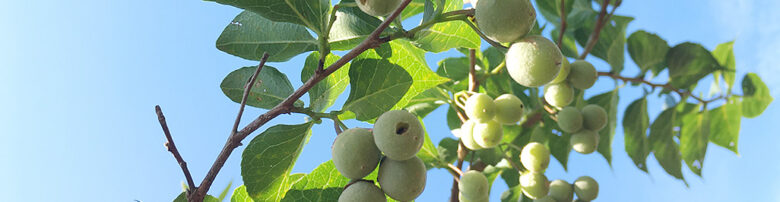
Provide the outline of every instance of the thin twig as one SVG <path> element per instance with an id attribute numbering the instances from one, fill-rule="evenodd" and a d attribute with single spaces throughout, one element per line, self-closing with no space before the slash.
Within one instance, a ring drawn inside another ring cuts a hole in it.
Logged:
<path id="1" fill-rule="evenodd" d="M 610 0 L 604 0 L 604 1 L 601 6 L 601 10 L 598 16 L 598 18 L 595 26 L 593 31 L 590 36 L 587 42 L 583 52 L 580 56 L 579 59 L 584 60 L 590 52 L 594 47 L 599 38 L 600 33 L 603 27 L 609 19 L 608 17 L 607 19 L 607 6 L 610 2 Z M 614 10 L 617 6 L 616 5 L 613 9 L 614 12 Z"/>
<path id="2" fill-rule="evenodd" d="M 686 97 L 690 97 L 700 102 L 701 103 L 705 104 L 716 101 L 720 99 L 727 99 L 727 96 L 719 96 L 706 100 L 702 98 L 692 94 L 691 91 L 684 90 L 673 87 L 670 83 L 662 84 L 653 83 L 642 78 L 636 77 L 638 78 L 630 78 L 607 72 L 598 72 L 598 76 L 605 76 L 610 77 L 617 80 L 621 80 L 625 82 L 630 82 L 641 83 L 649 86 L 652 88 L 661 88 L 669 90 L 674 92 L 678 94 L 682 98 Z"/>
<path id="3" fill-rule="evenodd" d="M 481 32 L 479 28 L 470 20 L 468 18 L 464 18 L 463 21 L 473 29 L 482 39 L 486 41 L 491 45 L 497 48 L 498 48 L 499 51 L 504 53 L 507 51 L 508 47 L 502 45 L 498 42 L 494 41 L 486 36 L 483 32 Z"/>
<path id="4" fill-rule="evenodd" d="M 257 68 L 253 75 L 250 78 L 245 85 L 243 94 L 238 113 L 232 129 L 231 131 L 231 135 L 236 133 L 242 116 L 250 93 L 252 88 L 255 84 L 257 78 L 265 63 L 269 57 L 269 55 L 266 51 L 263 55 Z"/>
<path id="5" fill-rule="evenodd" d="M 167 140 L 168 141 L 164 144 L 168 151 L 172 153 L 174 157 L 180 166 L 185 176 L 187 183 L 189 187 L 188 191 L 196 188 L 193 180 L 189 170 L 185 161 L 182 157 L 174 143 L 172 136 L 170 132 L 164 115 L 159 105 L 155 105 L 155 110 L 160 124 Z"/>
<path id="6" fill-rule="evenodd" d="M 337 135 L 341 134 L 343 132 L 341 128 L 340 121 L 337 116 L 333 116 L 333 120 L 335 132 L 337 133 Z"/>
<path id="7" fill-rule="evenodd" d="M 519 166 L 513 161 L 512 161 L 511 157 L 507 156 L 506 157 L 506 152 L 500 146 L 496 147 L 500 150 L 502 156 L 513 168 L 519 172 L 523 172 L 526 171 Z"/>
<path id="8" fill-rule="evenodd" d="M 468 153 L 468 150 L 462 142 L 463 141 L 459 141 L 458 148 L 458 155 L 457 164 L 456 168 L 462 172 L 462 168 L 463 166 L 464 160 L 463 160 Z M 454 179 L 452 184 L 450 200 L 452 202 L 459 202 L 458 193 L 459 195 L 459 186 L 458 188 L 459 181 L 458 179 Z"/>
<path id="9" fill-rule="evenodd" d="M 558 39 L 558 44 L 557 44 L 559 49 L 561 48 L 563 41 L 563 37 L 566 30 L 567 25 L 565 7 L 565 0 L 561 0 L 561 10 L 560 8 L 561 15 L 560 13 L 561 21 L 561 27 Z"/>

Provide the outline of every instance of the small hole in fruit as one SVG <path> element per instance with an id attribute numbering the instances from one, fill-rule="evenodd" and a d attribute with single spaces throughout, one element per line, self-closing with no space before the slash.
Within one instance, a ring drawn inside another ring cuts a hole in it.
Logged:
<path id="1" fill-rule="evenodd" d="M 395 131 L 397 135 L 401 135 L 408 131 L 409 125 L 408 123 L 402 122 L 398 122 L 396 126 L 396 131 Z"/>

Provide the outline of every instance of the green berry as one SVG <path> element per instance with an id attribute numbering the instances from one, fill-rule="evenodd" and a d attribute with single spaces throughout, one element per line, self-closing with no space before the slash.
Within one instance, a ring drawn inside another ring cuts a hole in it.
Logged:
<path id="1" fill-rule="evenodd" d="M 587 201 L 591 201 L 597 198 L 599 189 L 598 184 L 594 179 L 588 176 L 582 176 L 577 179 L 574 183 L 574 191 L 579 199 Z"/>
<path id="2" fill-rule="evenodd" d="M 544 197 L 537 199 L 533 200 L 533 202 L 555 202 L 557 201 L 550 196 L 544 196 Z"/>
<path id="3" fill-rule="evenodd" d="M 472 198 L 464 196 L 462 193 L 459 193 L 458 196 L 460 202 L 485 202 L 489 201 L 489 196 L 485 196 L 482 198 Z"/>
<path id="4" fill-rule="evenodd" d="M 470 199 L 477 199 L 484 198 L 489 196 L 489 183 L 485 175 L 481 172 L 474 170 L 469 170 L 462 175 L 460 179 L 460 183 L 458 185 L 461 194 L 465 196 Z"/>
<path id="5" fill-rule="evenodd" d="M 367 201 L 376 202 L 386 202 L 386 198 L 384 192 L 379 188 L 371 182 L 361 180 L 354 183 L 346 187 L 342 192 L 338 199 L 338 202 L 369 202 Z"/>
<path id="6" fill-rule="evenodd" d="M 554 199 L 558 201 L 572 201 L 573 195 L 572 186 L 568 183 L 566 181 L 560 180 L 555 180 L 550 183 L 549 196 Z"/>
<path id="7" fill-rule="evenodd" d="M 561 67 L 559 72 L 555 79 L 549 83 L 560 83 L 565 82 L 570 72 L 571 67 L 569 61 L 564 57 L 563 56 Z"/>
<path id="8" fill-rule="evenodd" d="M 592 87 L 598 77 L 597 72 L 593 65 L 586 61 L 582 60 L 578 60 L 570 64 L 571 69 L 568 78 L 568 79 L 572 86 L 573 87 L 582 90 L 588 89 L 588 88 Z"/>
<path id="9" fill-rule="evenodd" d="M 487 37 L 495 41 L 506 43 L 513 42 L 530 32 L 533 27 L 536 20 L 536 12 L 529 0 L 480 0 L 475 5 L 475 16 L 478 27 Z"/>
<path id="10" fill-rule="evenodd" d="M 570 139 L 570 143 L 573 149 L 578 152 L 584 154 L 589 154 L 593 152 L 597 149 L 598 145 L 599 138 L 599 134 L 590 130 L 584 129 L 572 135 Z"/>
<path id="11" fill-rule="evenodd" d="M 503 135 L 503 130 L 502 125 L 497 122 L 491 120 L 483 123 L 475 123 L 473 130 L 473 136 L 474 140 L 480 147 L 485 148 L 490 148 L 494 147 L 500 143 L 502 139 Z"/>
<path id="12" fill-rule="evenodd" d="M 522 190 L 525 195 L 532 199 L 537 199 L 546 196 L 549 190 L 547 178 L 542 173 L 530 172 L 526 172 L 520 176 L 519 181 Z"/>
<path id="13" fill-rule="evenodd" d="M 378 117 L 373 128 L 374 140 L 379 150 L 383 152 L 386 157 L 396 160 L 405 160 L 414 157 L 421 148 L 424 140 L 424 129 L 416 116 L 404 110 L 393 110 L 384 113 Z"/>
<path id="14" fill-rule="evenodd" d="M 474 139 L 474 134 L 473 130 L 475 125 L 476 125 L 476 121 L 472 120 L 467 120 L 461 127 L 460 132 L 460 136 L 461 140 L 466 147 L 471 150 L 478 150 L 483 149 Z"/>
<path id="15" fill-rule="evenodd" d="M 373 16 L 386 16 L 393 12 L 400 5 L 402 1 L 400 0 L 355 0 L 361 10 L 366 13 Z"/>
<path id="16" fill-rule="evenodd" d="M 551 105 L 555 107 L 560 108 L 564 107 L 568 105 L 573 101 L 574 95 L 574 90 L 569 84 L 564 82 L 565 83 L 559 83 L 549 84 L 545 86 L 544 91 L 544 97 L 547 102 Z"/>
<path id="17" fill-rule="evenodd" d="M 374 139 L 370 130 L 363 128 L 350 128 L 337 136 L 332 148 L 332 160 L 337 170 L 344 176 L 351 179 L 361 179 L 371 173 L 377 166 L 381 157 L 381 153 L 375 144 Z"/>
<path id="18" fill-rule="evenodd" d="M 583 120 L 582 113 L 578 109 L 574 107 L 568 106 L 559 111 L 557 115 L 558 126 L 566 133 L 575 133 L 582 129 L 583 125 Z"/>
<path id="19" fill-rule="evenodd" d="M 587 129 L 595 131 L 599 131 L 605 127 L 607 123 L 607 119 L 608 119 L 606 111 L 600 106 L 591 104 L 582 108 L 583 123 L 583 127 Z"/>
<path id="20" fill-rule="evenodd" d="M 495 112 L 496 108 L 494 104 L 494 100 L 489 96 L 485 94 L 481 93 L 476 93 L 471 96 L 466 100 L 465 105 L 465 111 L 467 116 L 471 119 L 473 119 L 479 122 L 485 122 L 493 119 Z"/>
<path id="21" fill-rule="evenodd" d="M 543 145 L 537 142 L 532 142 L 525 145 L 522 150 L 520 155 L 520 159 L 523 166 L 530 171 L 535 172 L 542 172 L 548 167 L 550 159 L 550 151 Z"/>
<path id="22" fill-rule="evenodd" d="M 509 74 L 514 81 L 521 85 L 528 87 L 538 87 L 546 84 L 552 81 L 559 74 L 563 58 L 560 51 L 554 43 L 541 36 L 535 35 L 533 36 L 528 36 L 512 44 L 506 54 L 506 67 Z"/>
<path id="23" fill-rule="evenodd" d="M 411 201 L 418 197 L 424 190 L 426 182 L 426 168 L 422 160 L 415 156 L 409 160 L 398 161 L 388 158 L 384 158 L 380 164 L 377 179 L 383 192 L 390 197 L 399 201 Z"/>
<path id="24" fill-rule="evenodd" d="M 513 124 L 518 122 L 522 118 L 524 110 L 524 103 L 518 98 L 514 95 L 510 94 L 503 94 L 494 100 L 495 109 L 495 113 L 494 120 L 502 124 Z"/>

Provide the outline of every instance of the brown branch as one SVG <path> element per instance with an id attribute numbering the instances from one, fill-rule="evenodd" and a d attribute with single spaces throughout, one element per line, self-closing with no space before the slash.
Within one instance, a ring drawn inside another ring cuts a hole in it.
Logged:
<path id="1" fill-rule="evenodd" d="M 669 90 L 674 92 L 678 94 L 681 98 L 688 97 L 693 98 L 699 102 L 705 104 L 722 99 L 727 99 L 727 96 L 720 96 L 706 100 L 700 97 L 694 95 L 689 91 L 680 89 L 673 87 L 670 83 L 662 84 L 653 83 L 644 79 L 639 77 L 635 78 L 630 78 L 607 72 L 598 72 L 598 76 L 606 76 L 616 80 L 621 80 L 625 82 L 629 82 L 640 83 L 650 86 L 652 88 L 661 88 Z"/>
<path id="2" fill-rule="evenodd" d="M 470 60 L 469 67 L 469 91 L 474 92 L 478 92 L 478 89 L 479 83 L 476 76 L 476 69 L 475 71 L 476 62 L 475 49 L 469 49 L 469 62 Z"/>
<path id="3" fill-rule="evenodd" d="M 583 52 L 578 59 L 584 60 L 590 52 L 594 47 L 599 38 L 600 33 L 603 27 L 609 19 L 607 15 L 607 6 L 610 2 L 610 0 L 604 0 L 601 6 L 601 10 L 598 17 L 595 27 L 588 40 L 585 47 Z M 617 6 L 615 6 L 612 11 L 613 13 Z"/>
<path id="4" fill-rule="evenodd" d="M 319 82 L 340 68 L 348 62 L 370 48 L 376 47 L 381 44 L 380 35 L 412 0 L 404 0 L 399 7 L 362 42 L 357 46 L 327 68 L 320 72 L 316 72 L 311 78 L 284 100 L 272 109 L 261 115 L 242 129 L 230 136 L 208 172 L 198 188 L 191 196 L 192 201 L 198 202 L 202 202 L 205 196 L 217 175 L 234 149 L 241 145 L 241 141 L 246 138 L 249 134 L 255 131 L 266 123 L 280 114 L 290 113 L 295 102 Z"/>
<path id="5" fill-rule="evenodd" d="M 172 153 L 174 157 L 180 166 L 185 176 L 188 186 L 188 192 L 191 190 L 196 189 L 194 182 L 192 178 L 186 162 L 184 160 L 176 147 L 170 132 L 164 115 L 159 105 L 155 105 L 155 110 L 160 124 L 167 140 L 168 141 L 164 144 L 168 151 Z"/>
<path id="6" fill-rule="evenodd" d="M 334 124 L 334 129 L 337 134 L 338 135 L 342 133 L 343 132 L 340 124 L 339 123 L 340 121 L 337 116 L 333 116 L 332 119 L 334 120 L 332 120 Z"/>
<path id="7" fill-rule="evenodd" d="M 463 160 L 468 153 L 468 150 L 462 142 L 463 141 L 459 141 L 458 148 L 458 149 L 457 170 L 462 170 L 464 160 Z M 458 193 L 459 195 L 459 189 L 458 185 L 459 181 L 458 179 L 454 179 L 452 184 L 450 200 L 452 202 L 459 202 Z"/>
<path id="8" fill-rule="evenodd" d="M 560 49 L 563 42 L 563 37 L 566 30 L 567 24 L 566 19 L 565 4 L 565 0 L 561 0 L 561 10 L 560 8 L 561 15 L 560 13 L 561 19 L 561 27 L 558 39 L 558 48 Z"/>
<path id="9" fill-rule="evenodd" d="M 256 80 L 258 76 L 269 56 L 269 55 L 266 51 L 263 55 L 257 68 L 253 75 L 250 78 L 245 85 L 243 94 L 238 113 L 232 129 L 231 131 L 231 135 L 236 133 L 238 129 L 239 124 L 245 108 L 246 104 L 248 98 L 252 88 L 255 84 Z"/>

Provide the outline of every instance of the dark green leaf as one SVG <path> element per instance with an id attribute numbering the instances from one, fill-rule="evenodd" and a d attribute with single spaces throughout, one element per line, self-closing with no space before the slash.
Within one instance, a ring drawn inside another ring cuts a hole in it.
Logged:
<path id="1" fill-rule="evenodd" d="M 607 126 L 599 132 L 600 137 L 597 151 L 604 156 L 608 163 L 611 165 L 612 156 L 612 152 L 611 145 L 614 138 L 615 130 L 616 127 L 617 111 L 618 110 L 617 105 L 619 98 L 617 93 L 617 89 L 594 96 L 586 101 L 590 104 L 595 104 L 600 106 L 606 110 L 608 117 Z"/>
<path id="2" fill-rule="evenodd" d="M 646 132 L 649 126 L 649 116 L 647 110 L 647 101 L 644 97 L 635 101 L 628 106 L 624 115 L 623 123 L 625 146 L 625 150 L 639 169 L 647 172 L 646 160 L 649 153 L 649 147 Z"/>
<path id="3" fill-rule="evenodd" d="M 736 74 L 736 66 L 735 57 L 733 51 L 733 47 L 734 41 L 723 43 L 718 45 L 712 52 L 713 57 L 718 61 L 721 66 L 725 68 L 722 72 L 723 77 L 730 89 L 733 85 L 735 80 Z"/>
<path id="4" fill-rule="evenodd" d="M 310 100 L 309 107 L 316 112 L 324 112 L 328 107 L 332 106 L 341 93 L 345 90 L 349 82 L 348 71 L 349 73 L 349 64 L 346 64 L 338 70 L 326 77 L 309 90 L 308 93 Z M 304 84 L 310 77 L 313 76 L 317 68 L 321 56 L 319 52 L 314 52 L 306 58 L 301 75 L 301 80 Z M 327 67 L 336 61 L 341 57 L 331 54 L 325 59 L 324 67 Z"/>
<path id="5" fill-rule="evenodd" d="M 633 19 L 632 17 L 614 15 L 610 18 L 610 22 L 603 27 L 600 33 L 598 40 L 590 53 L 591 54 L 606 61 L 611 65 L 611 72 L 618 73 L 622 71 L 624 66 L 624 57 L 626 38 L 626 28 Z M 575 37 L 581 46 L 586 46 L 588 40 L 595 27 L 595 24 L 589 24 L 584 27 L 575 31 Z"/>
<path id="6" fill-rule="evenodd" d="M 630 35 L 627 41 L 628 43 L 628 51 L 631 57 L 640 69 L 641 75 L 644 75 L 648 70 L 652 71 L 653 75 L 657 75 L 666 67 L 665 58 L 670 48 L 667 42 L 656 34 L 650 33 L 643 30 L 639 30 Z"/>
<path id="7" fill-rule="evenodd" d="M 501 198 L 501 202 L 520 202 L 523 198 L 522 188 L 518 185 L 517 186 L 513 186 L 511 187 L 507 190 L 502 193 Z"/>
<path id="8" fill-rule="evenodd" d="M 448 137 L 446 137 L 440 141 L 438 147 L 437 146 L 438 154 L 442 160 L 446 163 L 453 163 L 457 158 L 457 152 L 458 144 L 459 144 L 458 140 Z"/>
<path id="9" fill-rule="evenodd" d="M 174 202 L 187 202 L 187 199 L 185 193 L 186 192 L 182 192 L 181 194 L 176 197 L 173 201 Z M 215 197 L 210 195 L 206 195 L 203 201 L 206 202 L 220 202 L 220 200 Z"/>
<path id="10" fill-rule="evenodd" d="M 561 44 L 561 51 L 564 56 L 567 57 L 577 58 L 579 54 L 578 51 L 577 45 L 573 35 L 572 32 L 567 31 L 564 35 L 563 38 L 563 44 Z M 560 30 L 557 28 L 550 32 L 551 37 L 557 44 L 561 43 L 558 41 Z"/>
<path id="11" fill-rule="evenodd" d="M 435 72 L 441 76 L 449 78 L 453 80 L 462 80 L 468 77 L 469 69 L 469 58 L 464 57 L 460 57 L 454 58 L 446 58 L 438 62 L 438 68 Z"/>
<path id="12" fill-rule="evenodd" d="M 684 179 L 681 170 L 682 165 L 681 160 L 681 155 L 677 144 L 674 140 L 675 133 L 674 129 L 677 116 L 677 110 L 673 107 L 665 109 L 655 120 L 650 127 L 649 143 L 651 146 L 655 157 L 659 163 L 667 173 L 679 179 Z"/>
<path id="13" fill-rule="evenodd" d="M 460 119 L 457 114 L 452 107 L 447 107 L 449 108 L 447 112 L 447 124 L 450 130 L 457 129 L 458 129 L 461 127 L 462 123 Z"/>
<path id="14" fill-rule="evenodd" d="M 669 70 L 670 84 L 676 88 L 688 88 L 692 85 L 695 84 L 702 78 L 714 71 L 720 68 L 718 63 L 709 51 L 702 46 L 698 44 L 686 42 L 678 45 L 670 49 L 666 55 L 666 59 Z"/>
<path id="15" fill-rule="evenodd" d="M 447 22 L 437 23 L 430 27 L 422 30 L 415 34 L 414 43 L 417 46 L 427 51 L 434 52 L 440 52 L 448 50 L 452 48 L 465 47 L 470 48 L 479 49 L 481 40 L 474 30 L 463 21 L 451 21 Z M 450 0 L 445 2 L 444 12 L 445 12 L 463 9 L 463 2 L 458 0 Z"/>
<path id="16" fill-rule="evenodd" d="M 266 65 L 261 70 L 253 87 L 248 96 L 247 105 L 260 108 L 270 109 L 283 101 L 287 97 L 292 94 L 294 90 L 286 75 L 280 72 L 274 67 Z M 225 77 L 220 86 L 224 94 L 233 101 L 237 103 L 241 103 L 246 84 L 254 73 L 257 67 L 244 67 L 232 72 Z M 299 100 L 296 104 L 302 104 Z"/>
<path id="17" fill-rule="evenodd" d="M 290 23 L 278 22 L 274 22 L 252 12 L 245 11 L 240 14 L 227 26 L 219 37 L 216 43 L 217 48 L 222 51 L 245 59 L 259 61 L 266 51 L 269 55 L 268 61 L 275 62 L 281 62 L 286 61 L 299 54 L 317 49 L 317 42 L 303 26 Z"/>
<path id="18" fill-rule="evenodd" d="M 710 125 L 710 141 L 718 145 L 726 148 L 738 154 L 738 149 L 737 151 L 739 132 L 742 112 L 740 103 L 735 99 L 729 99 L 728 103 L 714 109 L 710 113 L 711 118 Z"/>
<path id="19" fill-rule="evenodd" d="M 348 50 L 353 48 L 360 43 L 378 27 L 381 23 L 381 21 L 375 17 L 369 15 L 362 11 L 356 7 L 343 7 L 338 9 L 336 16 L 336 20 L 332 26 L 328 39 L 333 50 Z"/>
<path id="20" fill-rule="evenodd" d="M 347 178 L 342 176 L 336 169 L 331 160 L 320 165 L 291 186 L 284 197 L 281 201 L 313 201 L 336 201 L 343 190 L 343 188 L 350 180 Z"/>
<path id="21" fill-rule="evenodd" d="M 700 112 L 697 110 L 691 110 L 690 112 L 682 113 L 681 121 L 680 146 L 681 156 L 688 166 L 691 171 L 700 176 L 707 148 L 710 126 L 710 116 L 706 110 Z M 697 106 L 698 109 L 701 106 Z"/>
<path id="22" fill-rule="evenodd" d="M 744 95 L 742 102 L 742 113 L 744 117 L 752 118 L 756 117 L 762 113 L 768 106 L 773 100 L 768 88 L 758 75 L 754 73 L 749 73 L 745 75 L 742 81 L 742 87 Z"/>
<path id="23" fill-rule="evenodd" d="M 501 178 L 504 180 L 508 187 L 513 187 L 519 185 L 519 179 L 520 175 L 518 171 L 514 170 L 514 168 L 511 168 L 511 173 L 510 171 L 506 171 L 501 173 Z"/>
<path id="24" fill-rule="evenodd" d="M 547 21 L 553 23 L 557 26 L 561 25 L 560 24 L 561 8 L 561 0 L 536 0 L 536 5 L 538 8 L 538 10 Z M 564 6 L 566 14 L 571 13 L 575 0 L 565 0 L 565 6 Z"/>
<path id="25" fill-rule="evenodd" d="M 280 22 L 288 22 L 303 25 L 311 29 L 316 33 L 323 33 L 326 22 L 328 19 L 328 12 L 330 9 L 330 0 L 206 0 L 233 6 L 251 11 L 273 21 Z"/>
<path id="26" fill-rule="evenodd" d="M 262 133 L 256 136 L 247 146 L 242 154 L 241 169 L 242 178 L 246 186 L 248 195 L 256 201 L 278 201 L 284 198 L 285 192 L 290 183 L 301 178 L 293 179 L 289 174 L 293 167 L 298 156 L 311 133 L 310 129 L 313 124 L 311 121 L 300 125 L 280 125 L 272 126 Z"/>

